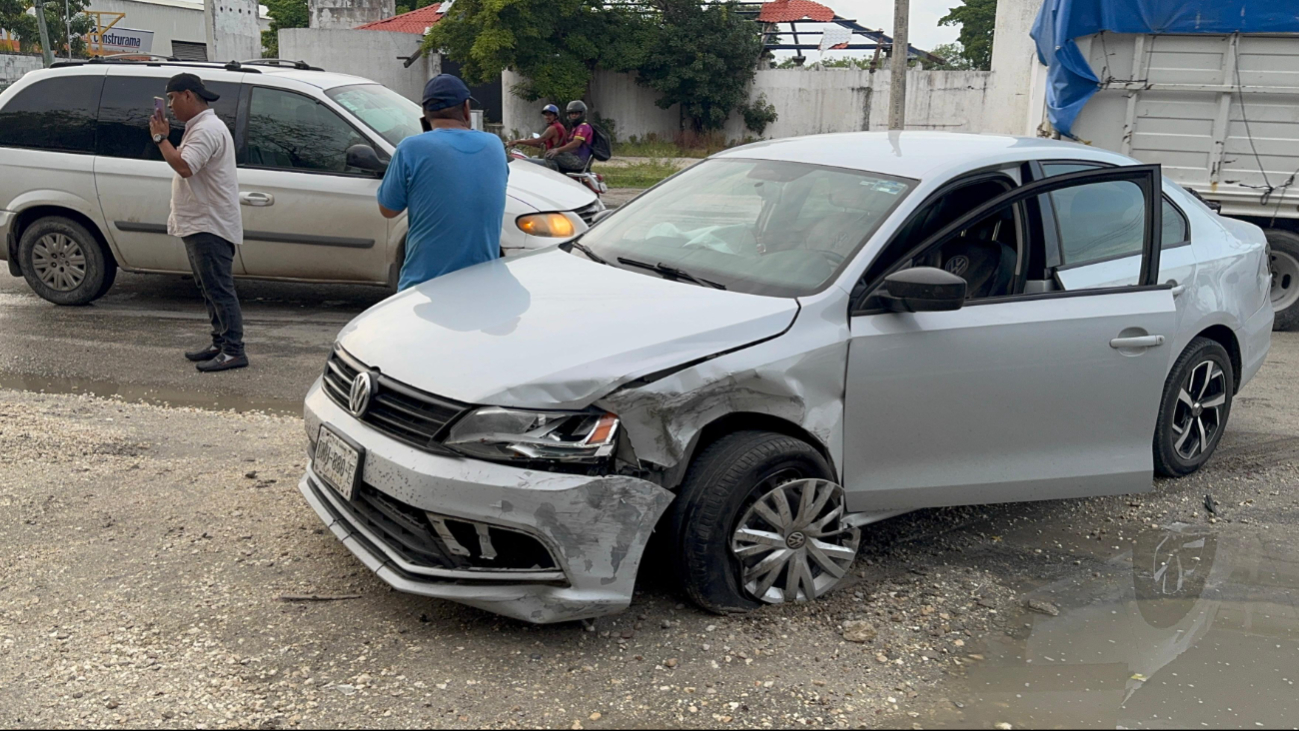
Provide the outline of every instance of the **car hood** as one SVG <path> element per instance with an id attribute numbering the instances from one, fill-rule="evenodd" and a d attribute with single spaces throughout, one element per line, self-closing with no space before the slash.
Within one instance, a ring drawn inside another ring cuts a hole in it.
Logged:
<path id="1" fill-rule="evenodd" d="M 564 175 L 537 164 L 515 159 L 509 163 L 508 195 L 541 211 L 567 211 L 582 208 L 595 202 L 597 196 L 587 188 Z"/>
<path id="2" fill-rule="evenodd" d="M 341 346 L 362 362 L 399 381 L 440 396 L 474 404 L 546 408 L 582 408 L 630 380 L 781 334 L 792 324 L 799 307 L 796 300 L 736 293 L 671 281 L 598 263 L 555 249 L 466 268 L 399 293 L 364 312 L 345 327 L 338 338 Z"/>

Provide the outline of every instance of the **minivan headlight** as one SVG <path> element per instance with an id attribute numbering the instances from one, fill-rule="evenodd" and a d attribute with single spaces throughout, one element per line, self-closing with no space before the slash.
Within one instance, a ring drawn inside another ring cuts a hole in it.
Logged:
<path id="1" fill-rule="evenodd" d="M 520 216 L 515 220 L 518 228 L 529 235 L 541 237 L 571 237 L 576 233 L 577 229 L 573 220 L 567 215 L 563 213 L 539 213 Z"/>
<path id="2" fill-rule="evenodd" d="M 614 451 L 619 419 L 611 413 L 596 411 L 534 411 L 485 406 L 469 413 L 454 424 L 443 441 L 444 445 L 467 456 L 496 461 L 548 461 L 585 464 L 597 463 L 609 457 Z"/>

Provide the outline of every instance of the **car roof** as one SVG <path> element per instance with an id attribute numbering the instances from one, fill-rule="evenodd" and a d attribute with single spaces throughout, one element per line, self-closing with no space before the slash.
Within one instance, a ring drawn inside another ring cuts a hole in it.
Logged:
<path id="1" fill-rule="evenodd" d="M 106 69 L 113 69 L 113 75 L 136 72 L 144 76 L 169 76 L 184 72 L 194 73 L 203 78 L 214 81 L 232 81 L 243 75 L 258 75 L 279 80 L 294 81 L 322 89 L 330 89 L 340 86 L 378 82 L 362 77 L 311 68 L 298 68 L 288 65 L 278 66 L 255 62 L 246 63 L 235 66 L 213 62 L 159 61 L 62 62 L 49 69 L 31 72 L 43 76 L 64 73 L 99 73 Z M 254 79 L 245 78 L 246 82 Z"/>
<path id="2" fill-rule="evenodd" d="M 1132 160 L 1116 153 L 1076 143 L 1040 138 L 918 130 L 897 132 L 862 132 L 827 134 L 765 141 L 731 149 L 713 156 L 717 158 L 741 158 L 810 163 L 880 173 L 887 175 L 920 180 L 954 175 L 962 172 L 1010 162 L 1039 159 L 1089 160 L 1114 164 L 1134 164 Z"/>

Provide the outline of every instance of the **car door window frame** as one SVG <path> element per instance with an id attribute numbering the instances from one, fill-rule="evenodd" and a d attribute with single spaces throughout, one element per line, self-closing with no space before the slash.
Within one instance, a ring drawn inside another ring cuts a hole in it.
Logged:
<path id="1" fill-rule="evenodd" d="M 377 177 L 372 173 L 364 171 L 354 172 L 321 170 L 317 169 L 255 165 L 249 163 L 248 149 L 250 140 L 251 102 L 256 89 L 291 94 L 304 98 L 322 107 L 353 131 L 359 138 L 378 152 L 383 148 L 376 145 L 372 139 L 353 124 L 343 115 L 316 97 L 286 88 L 247 83 L 247 89 L 241 95 L 236 132 L 236 146 L 238 150 L 238 166 L 246 169 L 357 178 L 372 178 Z"/>
<path id="2" fill-rule="evenodd" d="M 1013 295 L 969 301 L 964 306 L 1053 298 L 1171 288 L 1171 284 L 1158 284 L 1162 200 L 1162 179 L 1160 165 L 1133 165 L 1129 166 L 1112 166 L 1053 176 L 1027 183 L 989 201 L 964 214 L 899 257 L 853 298 L 851 316 L 876 314 L 882 311 L 862 307 L 883 284 L 886 277 L 902 268 L 910 261 L 999 210 L 1057 190 L 1096 183 L 1124 181 L 1133 182 L 1141 190 L 1146 208 L 1144 220 L 1142 258 L 1138 283 L 1134 285 Z M 1161 205 L 1154 205 L 1156 192 L 1160 193 Z"/>
<path id="3" fill-rule="evenodd" d="M 1044 219 L 1043 227 L 1048 239 L 1048 243 L 1054 242 L 1055 249 L 1048 248 L 1048 264 L 1053 252 L 1057 258 L 1054 267 L 1064 271 L 1072 267 L 1085 266 L 1133 255 L 1131 254 L 1095 260 L 1074 265 L 1059 265 L 1063 258 L 1063 252 L 1053 200 L 1047 195 L 1042 206 Z M 1051 159 L 1030 161 L 1029 168 L 1030 180 L 1035 181 L 1053 177 L 1045 173 L 1045 165 L 1077 165 L 1095 169 L 1120 167 L 1112 163 L 1092 160 Z M 1184 234 L 1180 241 L 1169 243 L 1162 242 L 1162 228 L 1161 226 L 1160 249 L 1165 250 L 1191 245 L 1191 228 L 1189 219 L 1180 206 L 1165 192 L 1161 191 L 1162 201 L 1172 208 L 1182 222 Z"/>

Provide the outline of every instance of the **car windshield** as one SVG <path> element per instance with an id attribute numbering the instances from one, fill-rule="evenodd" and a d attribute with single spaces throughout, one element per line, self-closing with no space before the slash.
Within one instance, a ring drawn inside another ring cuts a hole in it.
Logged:
<path id="1" fill-rule="evenodd" d="M 700 163 L 630 203 L 580 238 L 584 248 L 607 262 L 661 276 L 755 294 L 786 297 L 804 296 L 820 290 L 834 277 L 913 187 L 914 181 L 864 172 L 801 163 L 736 159 L 711 159 Z"/>
<path id="2" fill-rule="evenodd" d="M 378 84 L 359 84 L 329 89 L 326 94 L 395 147 L 403 138 L 423 132 L 420 123 L 421 111 L 418 105 L 388 88 Z"/>

